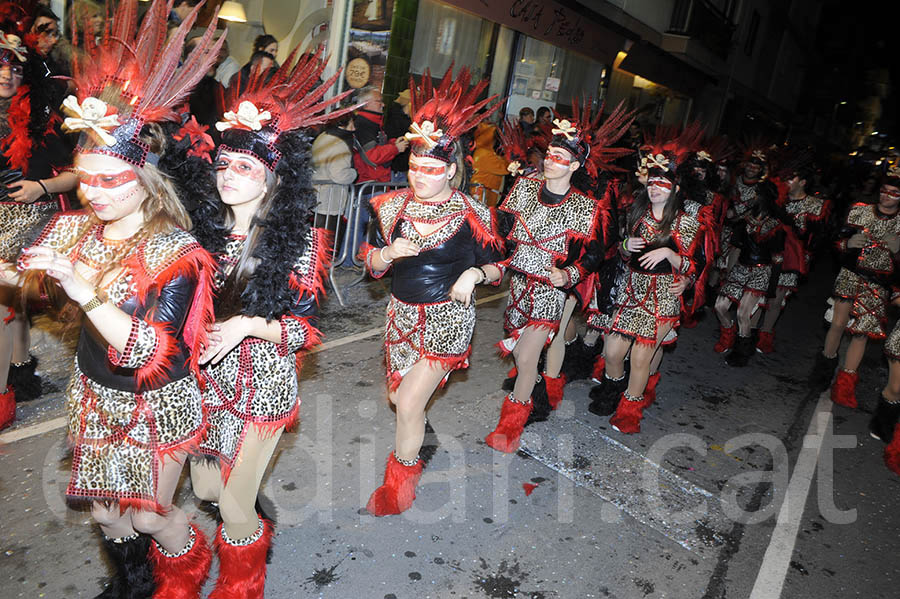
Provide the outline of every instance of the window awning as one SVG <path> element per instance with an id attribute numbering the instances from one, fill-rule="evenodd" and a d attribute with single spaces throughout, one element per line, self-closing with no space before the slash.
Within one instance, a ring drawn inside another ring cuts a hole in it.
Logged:
<path id="1" fill-rule="evenodd" d="M 694 96 L 701 92 L 706 84 L 716 82 L 715 78 L 682 61 L 673 55 L 650 43 L 643 40 L 634 44 L 620 65 L 620 69 L 639 76 L 689 96 Z"/>

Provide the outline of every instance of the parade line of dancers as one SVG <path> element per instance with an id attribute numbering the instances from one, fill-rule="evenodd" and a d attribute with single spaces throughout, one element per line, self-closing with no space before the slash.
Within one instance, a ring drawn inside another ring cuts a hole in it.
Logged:
<path id="1" fill-rule="evenodd" d="M 67 499 L 90 508 L 114 572 L 99 598 L 198 598 L 216 553 L 220 571 L 211 598 L 262 597 L 275 524 L 256 502 L 259 486 L 281 435 L 299 420 L 298 369 L 300 356 L 320 341 L 315 322 L 333 235 L 312 225 L 317 199 L 311 183 L 310 130 L 358 108 L 326 95 L 340 73 L 323 82 L 324 55 L 294 51 L 284 65 L 234 86 L 216 128 L 219 144 L 183 110 L 185 98 L 216 59 L 223 37 L 215 38 L 215 18 L 187 52 L 185 40 L 197 17 L 197 8 L 167 37 L 167 2 L 155 0 L 139 26 L 136 0 L 122 0 L 102 36 L 76 36 L 72 84 L 61 124 L 40 109 L 39 81 L 26 81 L 28 52 L 18 20 L 3 20 L 0 36 L 0 83 L 9 129 L 2 147 L 3 169 L 19 169 L 22 189 L 1 202 L 0 285 L 5 314 L 2 359 L 12 365 L 0 399 L 2 426 L 14 419 L 16 397 L 34 384 L 34 369 L 9 358 L 27 331 L 27 314 L 39 309 L 81 329 L 66 398 L 73 457 Z M 773 353 L 779 314 L 825 246 L 831 203 L 807 191 L 816 173 L 808 151 L 756 141 L 738 148 L 696 124 L 679 130 L 659 127 L 636 151 L 617 145 L 635 116 L 620 105 L 606 115 L 589 101 L 573 101 L 572 112 L 528 133 L 507 120 L 497 137 L 514 179 L 496 208 L 468 196 L 470 133 L 502 105 L 496 96 L 483 99 L 487 84 L 451 67 L 436 85 L 428 72 L 411 85 L 409 187 L 371 198 L 373 234 L 359 252 L 371 277 L 392 276 L 384 333 L 387 394 L 396 412 L 396 439 L 386 461 L 383 483 L 371 493 L 366 509 L 377 517 L 410 509 L 425 462 L 426 408 L 435 390 L 470 361 L 477 285 L 498 285 L 508 272 L 509 293 L 499 351 L 514 362 L 487 446 L 507 454 L 517 451 L 524 426 L 547 419 L 563 400 L 566 382 L 592 377 L 589 411 L 623 434 L 639 433 L 644 412 L 657 398 L 664 349 L 710 305 L 721 326 L 716 349 L 732 367 L 746 366 L 756 352 Z M 900 172 L 887 171 L 876 204 L 855 204 L 837 226 L 838 273 L 830 328 L 809 383 L 843 406 L 856 407 L 857 370 L 868 340 L 884 340 L 891 373 L 870 428 L 886 445 L 887 464 L 900 474 L 900 326 L 886 334 L 887 309 L 897 296 L 896 262 L 900 248 Z M 220 525 L 211 543 L 172 500 L 185 464 L 196 496 L 210 505 Z M 79 136 L 70 165 L 53 153 L 59 129 Z M 77 187 L 84 209 L 61 212 L 55 194 Z M 850 347 L 838 369 L 838 347 L 847 333 Z M 576 335 L 576 314 L 588 324 L 584 335 Z"/>

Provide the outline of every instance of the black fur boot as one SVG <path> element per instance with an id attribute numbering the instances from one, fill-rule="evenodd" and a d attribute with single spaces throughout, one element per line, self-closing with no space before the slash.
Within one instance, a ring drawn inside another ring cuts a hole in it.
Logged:
<path id="1" fill-rule="evenodd" d="M 599 416 L 608 416 L 615 412 L 620 397 L 623 391 L 627 388 L 628 380 L 627 375 L 623 375 L 620 379 L 611 379 L 605 375 L 602 383 L 593 387 L 589 393 L 591 400 L 588 410 L 592 413 Z"/>
<path id="2" fill-rule="evenodd" d="M 439 442 L 435 431 L 428 420 L 426 418 L 425 427 L 425 434 L 422 446 L 419 451 L 419 461 L 423 464 L 423 468 L 428 466 L 428 464 L 435 454 L 439 445 Z"/>
<path id="3" fill-rule="evenodd" d="M 149 535 L 139 534 L 134 538 L 114 539 L 103 537 L 102 544 L 109 561 L 113 565 L 114 573 L 110 578 L 105 589 L 101 594 L 97 595 L 95 599 L 151 599 L 156 589 L 154 581 L 152 565 L 149 560 L 148 555 L 151 539 Z"/>
<path id="4" fill-rule="evenodd" d="M 755 351 L 755 344 L 752 336 L 744 337 L 739 335 L 732 350 L 725 359 L 727 365 L 734 367 L 746 367 L 751 357 Z"/>
<path id="5" fill-rule="evenodd" d="M 14 386 L 16 402 L 19 403 L 30 401 L 40 397 L 42 393 L 42 383 L 41 379 L 35 372 L 39 360 L 31 354 L 28 361 L 20 363 L 11 363 L 9 369 L 8 380 L 8 384 Z"/>
<path id="6" fill-rule="evenodd" d="M 878 439 L 887 444 L 892 441 L 895 428 L 900 418 L 900 402 L 889 402 L 881 395 L 878 404 L 874 414 L 869 424 L 870 435 L 874 438 Z"/>
<path id="7" fill-rule="evenodd" d="M 809 376 L 808 383 L 809 389 L 820 393 L 830 387 L 836 369 L 838 364 L 838 355 L 831 358 L 825 357 L 821 352 L 817 352 L 815 364 Z"/>
<path id="8" fill-rule="evenodd" d="M 525 425 L 526 427 L 535 422 L 541 422 L 547 420 L 552 410 L 547 393 L 545 380 L 542 376 L 534 387 L 531 395 L 533 406 Z"/>
<path id="9" fill-rule="evenodd" d="M 593 346 L 589 346 L 584 343 L 583 338 L 579 336 L 570 343 L 566 345 L 566 350 L 561 372 L 566 378 L 568 382 L 585 379 L 590 376 L 593 368 L 596 357 L 602 350 L 602 344 L 599 339 L 597 343 Z"/>

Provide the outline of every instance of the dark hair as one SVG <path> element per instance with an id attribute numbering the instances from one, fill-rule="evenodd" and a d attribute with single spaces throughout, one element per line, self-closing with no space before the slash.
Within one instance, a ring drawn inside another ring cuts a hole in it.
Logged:
<path id="1" fill-rule="evenodd" d="M 665 241 L 669 237 L 671 226 L 679 212 L 683 211 L 684 195 L 680 188 L 673 191 L 666 203 L 660 225 L 661 241 Z M 651 209 L 648 191 L 645 187 L 641 192 L 636 195 L 630 209 L 627 217 L 626 236 L 630 236 L 634 231 L 647 209 Z"/>
<path id="2" fill-rule="evenodd" d="M 35 23 L 39 18 L 47 18 L 57 22 L 59 21 L 59 17 L 58 17 L 47 7 L 42 5 L 38 5 L 34 10 L 33 18 Z"/>
<path id="3" fill-rule="evenodd" d="M 756 202 L 751 211 L 758 216 L 772 216 L 781 220 L 785 220 L 777 204 L 778 194 L 778 188 L 772 181 L 767 179 L 762 181 L 756 185 Z"/>
<path id="4" fill-rule="evenodd" d="M 537 119 L 543 118 L 542 117 L 542 115 L 547 114 L 551 114 L 551 109 L 545 106 L 541 106 L 537 111 Z"/>
<path id="5" fill-rule="evenodd" d="M 267 34 L 261 34 L 254 39 L 253 46 L 254 54 L 257 52 L 263 51 L 267 46 L 273 43 L 278 43 L 278 40 L 274 36 Z"/>
<path id="6" fill-rule="evenodd" d="M 520 109 L 519 114 L 519 118 L 523 118 L 527 116 L 533 116 L 534 114 L 534 110 L 529 107 L 524 107 Z"/>
<path id="7" fill-rule="evenodd" d="M 805 180 L 807 184 L 814 182 L 815 168 L 808 166 L 807 166 L 796 169 L 793 174 L 801 180 Z"/>

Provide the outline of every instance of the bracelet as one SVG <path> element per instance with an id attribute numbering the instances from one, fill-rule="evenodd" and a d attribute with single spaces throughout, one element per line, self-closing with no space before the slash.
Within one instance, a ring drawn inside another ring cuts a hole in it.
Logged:
<path id="1" fill-rule="evenodd" d="M 622 244 L 622 249 L 626 252 L 630 253 L 630 252 L 627 247 L 627 238 L 624 238 Z"/>
<path id="2" fill-rule="evenodd" d="M 45 196 L 50 196 L 50 194 L 46 186 L 40 178 L 37 182 L 39 184 L 43 191 Z"/>
<path id="3" fill-rule="evenodd" d="M 86 313 L 90 311 L 103 305 L 104 301 L 100 299 L 99 295 L 95 295 L 94 297 L 84 304 L 80 304 L 82 310 Z"/>
<path id="4" fill-rule="evenodd" d="M 482 277 L 478 284 L 481 284 L 489 280 L 486 273 L 481 266 L 472 266 L 474 267 L 471 267 L 476 269 L 481 273 Z"/>
<path id="5" fill-rule="evenodd" d="M 385 259 L 383 254 L 385 247 L 381 247 L 379 255 L 383 262 L 387 264 L 391 264 L 393 261 L 393 259 L 387 260 L 389 259 Z"/>

